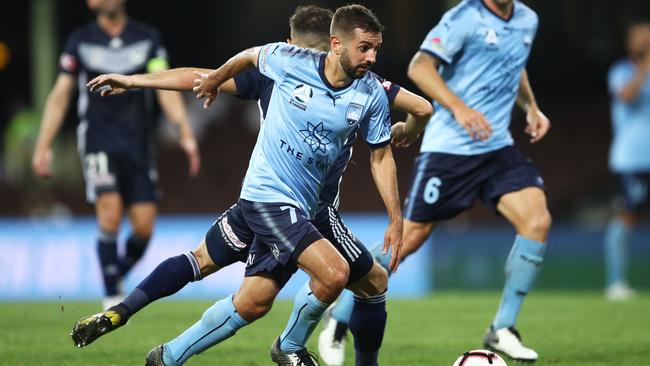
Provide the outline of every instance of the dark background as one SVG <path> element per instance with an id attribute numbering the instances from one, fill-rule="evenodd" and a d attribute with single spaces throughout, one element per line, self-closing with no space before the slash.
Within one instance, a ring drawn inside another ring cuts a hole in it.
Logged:
<path id="1" fill-rule="evenodd" d="M 515 111 L 511 129 L 519 147 L 537 163 L 545 179 L 552 213 L 557 218 L 588 222 L 599 221 L 608 215 L 614 183 L 607 169 L 607 155 L 610 139 L 609 104 L 606 88 L 606 70 L 616 59 L 624 56 L 623 41 L 625 24 L 631 19 L 650 15 L 650 2 L 629 0 L 532 0 L 524 2 L 540 15 L 540 26 L 527 69 L 541 109 L 551 120 L 553 126 L 548 136 L 540 143 L 532 146 L 523 134 L 525 124 L 522 112 Z M 140 0 L 127 2 L 129 16 L 158 26 L 169 53 L 172 67 L 187 66 L 217 67 L 237 52 L 250 46 L 286 39 L 288 35 L 288 19 L 297 5 L 312 3 L 333 9 L 349 2 L 329 1 L 300 2 L 296 1 L 151 1 Z M 221 109 L 200 135 L 203 169 L 198 179 L 187 178 L 184 154 L 173 144 L 162 144 L 159 150 L 159 169 L 164 197 L 160 205 L 162 213 L 205 213 L 223 210 L 235 202 L 256 136 L 250 105 L 223 96 L 226 101 L 216 106 Z M 413 91 L 418 90 L 406 77 L 407 64 L 426 34 L 455 1 L 402 1 L 361 1 L 374 10 L 386 27 L 384 41 L 375 72 Z M 0 40 L 10 48 L 11 56 L 8 66 L 0 71 L 0 146 L 6 146 L 8 139 L 3 132 L 20 105 L 30 106 L 32 97 L 30 66 L 32 62 L 29 45 L 30 2 L 13 2 L 0 13 Z M 0 174 L 0 215 L 34 215 L 56 204 L 74 214 L 90 214 L 93 209 L 85 203 L 80 171 L 77 176 L 72 167 L 70 175 L 46 183 L 28 176 L 19 181 Z M 342 185 L 342 210 L 347 211 L 376 211 L 383 209 L 369 173 L 367 148 L 360 143 Z M 95 18 L 83 1 L 57 1 L 55 18 L 58 53 L 68 35 L 76 27 Z M 407 192 L 413 158 L 418 150 L 414 147 L 396 152 L 402 198 Z M 73 104 L 59 140 L 72 141 L 77 121 Z M 492 219 L 492 215 L 480 208 L 470 214 L 483 219 Z M 188 94 L 193 115 L 197 114 L 198 107 Z M 2 160 L 22 159 L 5 152 Z M 80 164 L 73 159 L 66 164 Z M 43 106 L 31 106 L 37 111 Z"/>

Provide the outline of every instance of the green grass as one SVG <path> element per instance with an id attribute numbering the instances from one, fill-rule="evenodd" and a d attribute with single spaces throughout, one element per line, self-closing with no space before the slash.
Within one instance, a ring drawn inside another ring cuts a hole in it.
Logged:
<path id="1" fill-rule="evenodd" d="M 166 301 L 154 304 L 134 317 L 128 325 L 81 349 L 74 348 L 68 333 L 77 319 L 98 310 L 99 303 L 0 303 L 0 365 L 8 366 L 67 365 L 141 365 L 148 350 L 154 346 L 169 340 L 198 319 L 210 302 Z M 607 303 L 599 293 L 536 292 L 529 297 L 518 325 L 526 343 L 534 347 L 542 356 L 536 365 L 578 366 L 625 365 L 648 365 L 650 344 L 650 294 L 644 294 L 627 303 Z M 389 321 L 380 360 L 382 365 L 432 365 L 449 366 L 457 356 L 466 350 L 480 348 L 482 335 L 495 310 L 499 296 L 496 292 L 442 293 L 418 300 L 391 300 L 388 305 Z M 273 340 L 281 331 L 290 311 L 290 302 L 282 301 L 276 304 L 272 312 L 260 321 L 243 329 L 233 338 L 191 359 L 187 365 L 271 365 L 268 349 Z M 353 364 L 353 346 L 348 340 L 347 364 Z M 316 333 L 308 346 L 315 351 Z"/>

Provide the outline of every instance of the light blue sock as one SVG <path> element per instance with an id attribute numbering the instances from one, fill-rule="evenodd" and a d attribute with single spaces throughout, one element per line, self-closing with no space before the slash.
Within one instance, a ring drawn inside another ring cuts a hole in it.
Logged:
<path id="1" fill-rule="evenodd" d="M 284 352 L 289 353 L 293 353 L 305 348 L 307 340 L 320 320 L 322 315 L 329 305 L 318 300 L 311 290 L 308 281 L 298 292 L 295 297 L 293 310 L 288 323 L 280 338 L 280 349 Z"/>
<path id="2" fill-rule="evenodd" d="M 627 251 L 628 242 L 631 230 L 628 226 L 624 224 L 622 220 L 618 219 L 613 219 L 608 226 L 605 235 L 605 255 L 606 275 L 607 285 L 611 285 L 620 282 L 626 282 L 626 277 Z"/>
<path id="3" fill-rule="evenodd" d="M 163 359 L 166 366 L 175 366 L 184 364 L 192 355 L 197 354 L 214 345 L 221 342 L 235 334 L 238 330 L 249 323 L 240 316 L 235 309 L 231 295 L 228 297 L 217 302 L 205 311 L 201 319 L 176 338 L 168 343 L 164 344 Z"/>
<path id="4" fill-rule="evenodd" d="M 498 311 L 492 325 L 496 329 L 514 326 L 518 315 L 525 297 L 532 287 L 542 264 L 546 246 L 545 244 L 517 235 L 513 246 L 507 259 L 505 269 L 506 278 L 501 301 Z"/>
<path id="5" fill-rule="evenodd" d="M 354 304 L 354 294 L 348 290 L 344 290 L 339 297 L 336 303 L 331 312 L 331 317 L 340 323 L 349 324 Z"/>
<path id="6" fill-rule="evenodd" d="M 387 271 L 389 276 L 392 274 L 388 267 L 389 266 L 392 252 L 392 248 L 390 248 L 386 254 L 382 254 L 383 246 L 383 242 L 380 242 L 374 246 L 370 251 L 376 261 Z"/>

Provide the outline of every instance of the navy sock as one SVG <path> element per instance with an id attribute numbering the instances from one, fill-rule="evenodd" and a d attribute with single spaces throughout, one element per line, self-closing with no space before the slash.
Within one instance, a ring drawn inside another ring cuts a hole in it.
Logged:
<path id="1" fill-rule="evenodd" d="M 117 253 L 117 233 L 101 230 L 97 242 L 97 251 L 102 272 L 106 295 L 109 296 L 113 296 L 118 294 L 118 285 L 120 278 L 120 271 Z"/>
<path id="2" fill-rule="evenodd" d="M 125 316 L 127 318 L 134 314 L 147 305 L 152 302 L 163 297 L 169 296 L 177 292 L 190 282 L 202 279 L 198 263 L 195 258 L 191 253 L 188 253 L 177 256 L 168 258 L 157 266 L 125 299 L 120 305 L 124 305 L 128 310 Z"/>
<path id="3" fill-rule="evenodd" d="M 354 342 L 356 354 L 356 366 L 377 366 L 378 352 L 382 342 L 387 318 L 387 314 L 385 308 L 386 293 L 383 294 L 367 298 L 360 298 L 355 296 L 354 306 L 349 324 L 350 330 L 354 337 Z"/>
<path id="4" fill-rule="evenodd" d="M 148 245 L 151 237 L 141 237 L 135 234 L 131 234 L 131 236 L 127 239 L 125 256 L 121 262 L 121 272 L 123 276 L 127 274 L 139 259 L 143 256 Z"/>

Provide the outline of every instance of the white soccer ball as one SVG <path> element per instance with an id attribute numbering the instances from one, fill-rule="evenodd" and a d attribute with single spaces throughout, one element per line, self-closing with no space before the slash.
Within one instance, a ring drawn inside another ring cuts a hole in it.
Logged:
<path id="1" fill-rule="evenodd" d="M 507 366 L 507 365 L 503 358 L 494 352 L 486 350 L 473 350 L 466 352 L 462 355 L 454 362 L 453 366 Z"/>

